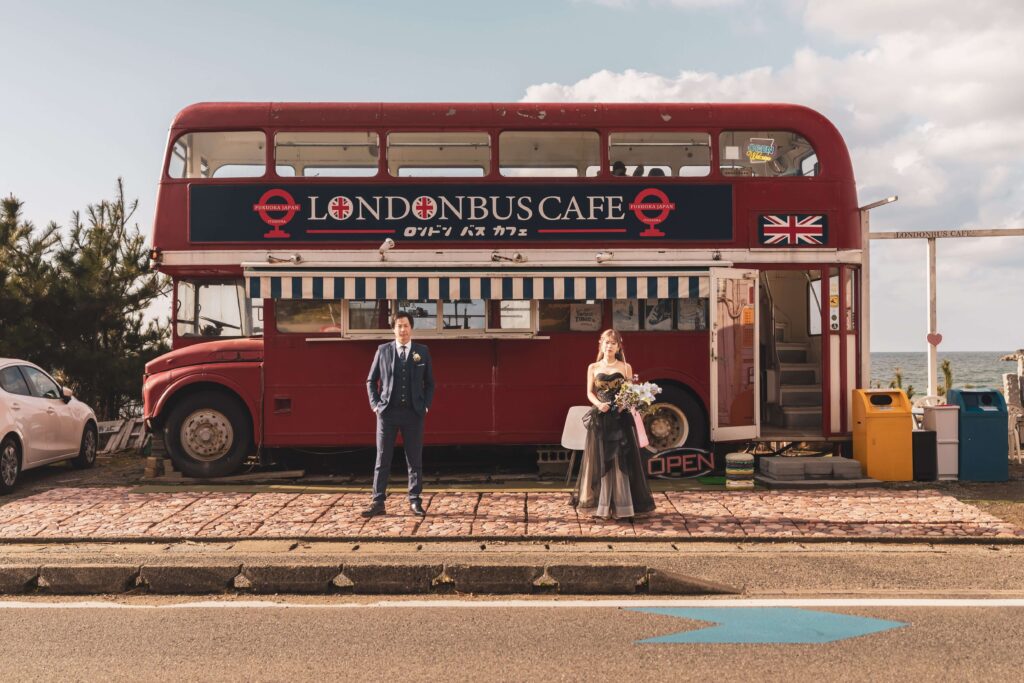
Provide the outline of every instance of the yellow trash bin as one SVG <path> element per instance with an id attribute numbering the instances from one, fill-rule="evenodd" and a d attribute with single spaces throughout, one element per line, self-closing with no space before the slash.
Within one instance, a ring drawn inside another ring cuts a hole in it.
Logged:
<path id="1" fill-rule="evenodd" d="M 912 438 L 913 421 L 910 402 L 902 389 L 854 389 L 853 394 L 853 457 L 861 463 L 868 477 L 885 481 L 911 481 L 913 477 Z"/>

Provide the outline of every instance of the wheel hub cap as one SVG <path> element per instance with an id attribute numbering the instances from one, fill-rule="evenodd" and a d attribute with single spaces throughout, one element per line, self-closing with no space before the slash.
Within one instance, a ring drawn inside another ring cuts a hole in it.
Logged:
<path id="1" fill-rule="evenodd" d="M 84 454 L 85 452 L 85 458 L 88 462 L 92 462 L 96 456 L 96 438 L 94 433 L 90 430 L 86 432 Z"/>
<path id="2" fill-rule="evenodd" d="M 7 445 L 0 454 L 0 476 L 6 486 L 12 486 L 16 479 L 18 470 L 17 455 L 13 445 Z"/>
<path id="3" fill-rule="evenodd" d="M 224 414 L 218 411 L 206 408 L 198 410 L 190 414 L 183 422 L 180 433 L 182 446 L 189 456 L 197 460 L 206 461 L 216 460 L 227 454 L 233 442 L 233 431 L 230 422 Z"/>
<path id="4" fill-rule="evenodd" d="M 656 405 L 657 411 L 646 419 L 645 424 L 650 441 L 650 446 L 656 450 L 663 450 L 683 445 L 688 435 L 688 422 L 684 413 L 676 406 L 669 404 Z"/>

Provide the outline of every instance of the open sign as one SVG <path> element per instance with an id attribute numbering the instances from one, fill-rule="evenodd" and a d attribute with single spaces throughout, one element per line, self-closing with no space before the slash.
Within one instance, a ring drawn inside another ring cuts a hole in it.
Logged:
<path id="1" fill-rule="evenodd" d="M 715 468 L 714 453 L 696 448 L 679 447 L 654 454 L 647 458 L 646 463 L 647 478 L 688 478 L 701 476 L 712 472 Z"/>

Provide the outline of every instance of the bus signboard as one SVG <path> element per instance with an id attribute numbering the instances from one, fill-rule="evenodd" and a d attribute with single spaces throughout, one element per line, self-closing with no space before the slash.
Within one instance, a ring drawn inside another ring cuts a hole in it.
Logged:
<path id="1" fill-rule="evenodd" d="M 290 184 L 286 186 L 193 184 L 190 189 L 189 234 L 193 243 L 226 242 L 260 242 L 364 241 L 375 236 L 417 241 L 487 241 L 516 242 L 540 240 L 613 241 L 641 239 L 662 242 L 727 241 L 732 239 L 732 188 L 727 185 L 555 185 L 368 185 Z"/>

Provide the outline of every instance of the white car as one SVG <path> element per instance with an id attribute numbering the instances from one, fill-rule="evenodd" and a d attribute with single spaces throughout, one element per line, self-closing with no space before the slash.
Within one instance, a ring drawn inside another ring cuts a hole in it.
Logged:
<path id="1" fill-rule="evenodd" d="M 62 387 L 38 366 L 24 361 L 0 358 L 0 493 L 11 492 L 21 471 L 64 460 L 70 459 L 75 467 L 87 468 L 95 465 L 98 437 L 96 417 L 92 409 L 74 398 L 70 389 Z"/>

